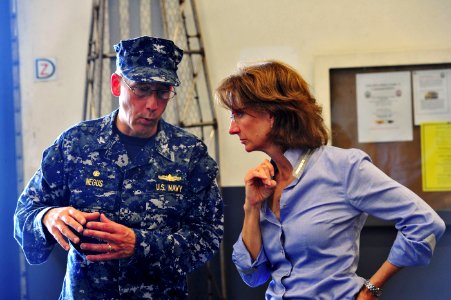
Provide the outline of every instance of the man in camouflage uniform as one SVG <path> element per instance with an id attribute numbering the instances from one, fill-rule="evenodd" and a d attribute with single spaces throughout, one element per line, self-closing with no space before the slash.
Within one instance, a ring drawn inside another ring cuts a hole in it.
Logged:
<path id="1" fill-rule="evenodd" d="M 115 44 L 117 70 L 111 77 L 111 91 L 119 100 L 119 109 L 102 118 L 83 122 L 63 132 L 51 147 L 45 150 L 41 165 L 20 196 L 14 218 L 15 236 L 30 264 L 39 264 L 46 261 L 56 242 L 68 252 L 67 270 L 60 299 L 187 299 L 186 274 L 200 267 L 218 250 L 223 232 L 223 210 L 221 196 L 215 179 L 218 171 L 216 163 L 208 154 L 206 147 L 198 138 L 164 121 L 161 117 L 169 100 L 175 93 L 173 88 L 180 84 L 176 71 L 184 53 L 172 41 L 145 36 Z"/>

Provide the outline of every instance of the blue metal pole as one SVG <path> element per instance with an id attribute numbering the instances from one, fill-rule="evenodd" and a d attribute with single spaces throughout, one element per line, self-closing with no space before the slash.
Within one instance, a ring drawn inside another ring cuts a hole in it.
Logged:
<path id="1" fill-rule="evenodd" d="M 14 30 L 15 23 L 15 0 L 9 0 L 0 2 L 0 55 L 1 59 L 0 70 L 2 77 L 0 81 L 0 100 L 1 104 L 0 115 L 0 288 L 1 294 L 11 299 L 21 299 L 21 281 L 20 250 L 13 237 L 13 216 L 18 196 L 18 189 L 22 186 L 21 147 L 21 136 L 20 119 L 16 118 L 20 115 L 20 100 L 18 66 L 17 38 L 14 34 L 18 31 Z"/>

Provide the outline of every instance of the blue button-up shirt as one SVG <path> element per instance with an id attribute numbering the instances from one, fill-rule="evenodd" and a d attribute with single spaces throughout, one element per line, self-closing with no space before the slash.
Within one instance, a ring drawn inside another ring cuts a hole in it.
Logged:
<path id="1" fill-rule="evenodd" d="M 394 221 L 398 234 L 387 259 L 398 267 L 421 265 L 429 263 L 437 240 L 441 237 L 445 229 L 445 224 L 432 208 L 414 193 L 389 177 L 371 163 L 370 158 L 360 150 L 354 149 L 346 150 L 330 146 L 323 146 L 313 152 L 303 171 L 295 173 L 303 154 L 301 150 L 289 150 L 284 154 L 293 166 L 295 179 L 284 189 L 280 201 L 280 222 L 265 203 L 260 211 L 260 224 L 263 244 L 256 261 L 252 260 L 240 236 L 234 247 L 233 260 L 244 281 L 251 286 L 259 286 L 272 277 L 266 293 L 266 299 L 353 299 L 363 285 L 364 279 L 355 274 L 358 265 L 360 232 L 369 214 L 382 219 Z"/>
<path id="2" fill-rule="evenodd" d="M 87 262 L 85 255 L 72 246 L 68 255 L 67 269 L 61 299 L 187 299 L 186 274 L 201 266 L 218 250 L 223 232 L 223 213 L 222 200 L 216 181 L 218 169 L 216 163 L 208 154 L 205 145 L 196 137 L 161 120 L 154 140 L 143 147 L 131 161 L 124 145 L 113 128 L 117 110 L 110 115 L 96 120 L 83 122 L 67 130 L 44 153 L 41 166 L 20 196 L 15 215 L 15 237 L 22 248 L 28 263 L 38 264 L 46 261 L 56 242 L 42 224 L 43 215 L 52 207 L 72 206 L 86 212 L 99 211 L 112 220 L 133 229 L 136 236 L 135 250 L 132 258 L 98 262 Z"/>

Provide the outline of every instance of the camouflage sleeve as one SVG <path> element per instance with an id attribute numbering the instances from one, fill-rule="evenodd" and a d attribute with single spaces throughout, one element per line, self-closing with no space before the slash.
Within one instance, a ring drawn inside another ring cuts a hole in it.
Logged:
<path id="1" fill-rule="evenodd" d="M 60 206 L 65 192 L 63 170 L 63 160 L 59 144 L 56 143 L 44 151 L 41 166 L 30 180 L 19 198 L 14 216 L 14 234 L 15 238 L 23 250 L 27 261 L 31 264 L 39 264 L 45 262 L 50 254 L 56 241 L 48 232 L 42 223 L 42 219 L 44 215 L 50 208 Z"/>
<path id="2" fill-rule="evenodd" d="M 175 232 L 170 232 L 139 230 L 135 230 L 137 238 L 136 243 L 135 260 L 150 262 L 149 272 L 154 274 L 156 265 L 162 272 L 182 275 L 191 272 L 203 265 L 219 248 L 223 233 L 223 201 L 216 180 L 218 169 L 216 163 L 207 153 L 202 146 L 196 149 L 197 154 L 191 159 L 190 174 L 188 174 L 190 190 L 185 199 L 190 202 L 190 210 L 186 212 L 179 212 L 185 216 L 181 228 Z"/>

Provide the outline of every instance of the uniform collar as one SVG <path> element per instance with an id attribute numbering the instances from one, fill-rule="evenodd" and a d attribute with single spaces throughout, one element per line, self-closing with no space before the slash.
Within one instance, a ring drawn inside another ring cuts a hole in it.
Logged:
<path id="1" fill-rule="evenodd" d="M 118 114 L 119 109 L 117 109 L 108 115 L 103 118 L 97 136 L 97 149 L 112 149 L 118 143 L 120 143 L 119 136 L 113 129 L 114 123 Z M 171 125 L 162 119 L 160 119 L 157 132 L 155 138 L 155 142 L 154 146 L 156 151 L 161 155 L 171 161 L 175 161 L 175 152 L 170 149 L 169 142 L 171 141 L 173 134 L 173 130 L 170 129 Z M 145 150 L 145 151 L 149 151 L 152 149 L 146 149 L 146 148 L 150 146 L 145 146 Z"/>
<path id="2" fill-rule="evenodd" d="M 101 119 L 100 127 L 97 136 L 97 149 L 111 149 L 114 144 L 118 142 L 119 142 L 119 135 L 114 132 L 113 128 L 115 120 L 116 117 L 118 113 L 118 109 Z"/>
<path id="3" fill-rule="evenodd" d="M 158 153 L 171 161 L 175 161 L 175 153 L 170 146 L 170 141 L 173 139 L 174 131 L 171 127 L 171 125 L 162 119 L 160 119 L 158 130 L 156 134 L 155 143 L 155 147 Z"/>

